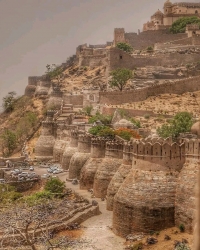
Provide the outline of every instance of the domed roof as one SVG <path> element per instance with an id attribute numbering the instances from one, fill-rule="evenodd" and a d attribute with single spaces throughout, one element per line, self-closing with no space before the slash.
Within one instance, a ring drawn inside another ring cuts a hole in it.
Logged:
<path id="1" fill-rule="evenodd" d="M 196 124 L 195 122 L 191 128 L 191 133 L 195 134 L 199 136 L 200 136 L 200 122 L 196 122 Z"/>
<path id="2" fill-rule="evenodd" d="M 153 16 L 159 16 L 157 15 L 163 16 L 164 14 L 158 9 L 154 14 Z"/>
<path id="3" fill-rule="evenodd" d="M 117 123 L 122 124 L 129 124 L 130 122 L 129 121 L 125 119 L 122 119 Z"/>
<path id="4" fill-rule="evenodd" d="M 172 6 L 172 4 L 170 0 L 168 0 L 164 3 L 164 7 Z"/>

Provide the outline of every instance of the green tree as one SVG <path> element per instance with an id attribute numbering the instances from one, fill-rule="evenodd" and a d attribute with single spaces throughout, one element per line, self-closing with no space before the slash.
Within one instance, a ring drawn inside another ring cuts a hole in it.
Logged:
<path id="1" fill-rule="evenodd" d="M 173 23 L 171 29 L 170 27 L 170 32 L 175 33 L 184 33 L 186 29 L 186 25 L 189 24 L 198 24 L 200 27 L 200 19 L 198 17 L 194 16 L 190 17 L 186 17 L 180 18 Z"/>
<path id="2" fill-rule="evenodd" d="M 103 137 L 108 137 L 112 139 L 114 139 L 115 135 L 115 134 L 114 130 L 109 127 L 105 126 L 103 126 L 97 125 L 99 126 L 95 126 L 91 128 L 90 128 L 88 132 L 93 135 Z"/>
<path id="3" fill-rule="evenodd" d="M 129 53 L 133 51 L 133 47 L 130 45 L 126 43 L 120 42 L 122 43 L 117 43 L 116 47 L 124 51 Z"/>
<path id="4" fill-rule="evenodd" d="M 110 72 L 110 76 L 113 78 L 109 81 L 110 86 L 112 87 L 116 87 L 121 91 L 122 91 L 126 84 L 129 79 L 133 78 L 133 74 L 131 70 L 124 68 L 120 68 L 115 70 L 114 70 Z"/>
<path id="5" fill-rule="evenodd" d="M 157 131 L 158 135 L 164 138 L 170 137 L 171 136 L 174 138 L 178 137 L 180 134 L 181 133 L 189 132 L 193 123 L 192 114 L 191 114 L 187 112 L 180 112 L 175 115 L 175 117 L 168 123 L 170 124 L 165 124 L 160 127 Z"/>
<path id="6" fill-rule="evenodd" d="M 64 192 L 65 187 L 65 183 L 60 180 L 57 178 L 50 178 L 46 183 L 44 189 L 45 191 L 49 191 L 50 193 L 61 194 Z"/>
<path id="7" fill-rule="evenodd" d="M 1 149 L 4 157 L 5 156 L 10 156 L 15 149 L 17 145 L 17 138 L 16 134 L 12 131 L 8 129 L 5 129 L 1 135 L 0 137 L 1 141 Z"/>
<path id="8" fill-rule="evenodd" d="M 16 97 L 16 93 L 15 91 L 11 91 L 13 92 L 9 92 L 4 98 L 3 96 L 3 103 L 2 105 L 5 111 L 8 112 L 12 112 L 14 109 L 14 105 L 16 101 L 15 95 Z"/>
<path id="9" fill-rule="evenodd" d="M 47 71 L 45 72 L 47 76 L 51 81 L 55 79 L 57 82 L 58 86 L 60 86 L 64 78 L 63 72 L 63 68 L 60 66 L 58 66 L 54 64 L 51 65 L 47 64 L 46 67 Z"/>

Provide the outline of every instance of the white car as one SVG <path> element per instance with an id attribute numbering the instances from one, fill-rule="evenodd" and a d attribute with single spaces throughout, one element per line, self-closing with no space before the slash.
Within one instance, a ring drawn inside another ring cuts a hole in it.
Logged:
<path id="1" fill-rule="evenodd" d="M 50 174 L 45 174 L 41 175 L 42 180 L 43 179 L 47 179 L 50 178 Z"/>
<path id="2" fill-rule="evenodd" d="M 56 169 L 58 170 L 55 170 L 54 169 L 53 174 L 58 174 L 63 172 L 63 170 L 61 169 Z"/>
<path id="3" fill-rule="evenodd" d="M 30 166 L 29 170 L 32 171 L 34 171 L 34 167 L 32 166 Z"/>

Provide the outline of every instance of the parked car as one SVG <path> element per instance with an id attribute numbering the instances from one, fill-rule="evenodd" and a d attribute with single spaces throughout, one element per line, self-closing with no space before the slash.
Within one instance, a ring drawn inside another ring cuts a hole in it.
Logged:
<path id="1" fill-rule="evenodd" d="M 41 175 L 42 180 L 43 179 L 47 179 L 50 178 L 50 174 L 45 174 Z"/>
<path id="2" fill-rule="evenodd" d="M 16 175 L 20 174 L 21 172 L 21 170 L 19 169 L 13 169 L 15 170 L 11 171 L 11 174 Z"/>
<path id="3" fill-rule="evenodd" d="M 5 179 L 0 179 L 0 183 L 3 184 L 1 183 L 5 183 Z"/>
<path id="4" fill-rule="evenodd" d="M 27 172 L 22 172 L 17 176 L 22 177 L 28 177 L 29 173 Z"/>
<path id="5" fill-rule="evenodd" d="M 29 170 L 32 171 L 34 171 L 34 167 L 32 166 L 30 166 Z"/>
<path id="6" fill-rule="evenodd" d="M 53 174 L 58 174 L 63 172 L 63 170 L 61 169 L 57 169 L 53 171 Z"/>

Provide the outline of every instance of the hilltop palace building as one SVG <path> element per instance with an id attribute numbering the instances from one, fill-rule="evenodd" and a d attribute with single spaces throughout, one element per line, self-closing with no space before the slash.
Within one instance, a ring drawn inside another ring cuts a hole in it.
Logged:
<path id="1" fill-rule="evenodd" d="M 149 21 L 143 25 L 143 31 L 154 30 L 160 30 L 168 28 L 178 19 L 183 17 L 187 17 L 194 16 L 200 17 L 200 2 L 198 3 L 191 3 L 185 2 L 173 3 L 169 0 L 168 0 L 164 3 L 163 12 L 158 9 L 151 17 L 151 21 Z"/>

